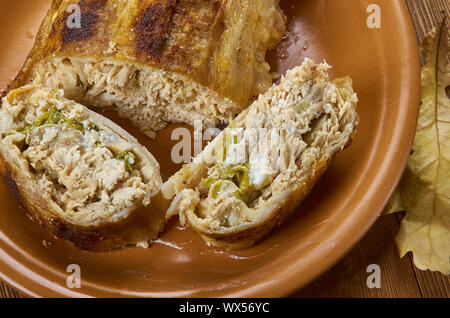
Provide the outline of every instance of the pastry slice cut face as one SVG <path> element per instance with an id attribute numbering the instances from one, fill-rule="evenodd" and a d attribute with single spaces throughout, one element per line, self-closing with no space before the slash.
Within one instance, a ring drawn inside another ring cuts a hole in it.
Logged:
<path id="1" fill-rule="evenodd" d="M 240 115 L 189 164 L 184 167 L 163 185 L 162 192 L 166 198 L 174 198 L 167 217 L 178 214 L 182 223 L 194 229 L 211 245 L 233 248 L 246 248 L 258 241 L 284 220 L 298 206 L 330 164 L 334 156 L 350 144 L 359 121 L 356 109 L 357 97 L 352 88 L 352 81 L 349 77 L 330 81 L 327 72 L 329 67 L 326 63 L 317 65 L 308 59 L 302 65 L 289 71 L 279 86 L 272 87 Z"/>
<path id="2" fill-rule="evenodd" d="M 164 212 L 154 208 L 153 198 L 158 192 L 162 183 L 158 164 L 152 155 L 130 135 L 111 121 L 79 104 L 63 98 L 61 90 L 50 90 L 29 85 L 11 91 L 2 100 L 2 106 L 0 110 L 0 152 L 3 170 L 20 202 L 32 218 L 59 237 L 71 241 L 79 248 L 90 250 L 107 250 L 156 238 L 164 222 Z"/>
<path id="3" fill-rule="evenodd" d="M 236 0 L 54 0 L 38 34 L 35 45 L 22 70 L 10 88 L 17 88 L 30 83 L 46 87 L 63 89 L 66 97 L 91 107 L 114 108 L 123 116 L 131 119 L 134 124 L 150 135 L 170 123 L 184 123 L 191 124 L 200 119 L 205 126 L 212 127 L 224 122 L 247 107 L 255 97 L 264 92 L 273 84 L 269 66 L 265 59 L 266 51 L 275 47 L 285 33 L 286 18 L 279 7 L 279 0 L 240 1 Z"/>

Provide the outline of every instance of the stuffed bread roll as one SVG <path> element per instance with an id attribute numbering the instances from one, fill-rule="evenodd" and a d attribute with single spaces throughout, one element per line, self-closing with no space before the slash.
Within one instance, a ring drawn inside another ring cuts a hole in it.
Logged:
<path id="1" fill-rule="evenodd" d="M 298 206 L 330 164 L 334 156 L 351 143 L 354 132 L 358 125 L 358 117 L 356 109 L 357 97 L 352 88 L 352 81 L 349 77 L 330 81 L 327 74 L 329 67 L 326 63 L 317 65 L 308 59 L 300 66 L 289 71 L 279 86 L 272 87 L 240 115 L 189 164 L 185 166 L 162 186 L 162 193 L 167 198 L 174 198 L 168 213 L 168 217 L 178 214 L 181 222 L 198 232 L 210 245 L 232 248 L 245 248 L 254 244 L 278 225 Z"/>
<path id="2" fill-rule="evenodd" d="M 19 201 L 31 217 L 58 237 L 71 241 L 77 247 L 87 250 L 107 250 L 156 238 L 165 220 L 165 210 L 159 211 L 152 199 L 158 192 L 162 183 L 158 164 L 152 155 L 130 135 L 111 121 L 79 104 L 61 97 L 62 91 L 53 91 L 33 86 L 26 86 L 11 91 L 2 101 L 0 112 L 0 153 L 2 169 Z"/>
<path id="3" fill-rule="evenodd" d="M 279 0 L 242 1 L 238 0 L 54 0 L 37 36 L 36 43 L 21 72 L 10 88 L 16 88 L 31 83 L 51 88 L 63 88 L 67 97 L 88 106 L 115 108 L 124 116 L 150 135 L 172 122 L 193 124 L 195 120 L 202 120 L 204 125 L 213 126 L 227 121 L 230 116 L 244 110 L 257 95 L 266 91 L 272 84 L 270 68 L 265 59 L 267 49 L 274 48 L 284 34 L 286 19 L 279 6 Z"/>

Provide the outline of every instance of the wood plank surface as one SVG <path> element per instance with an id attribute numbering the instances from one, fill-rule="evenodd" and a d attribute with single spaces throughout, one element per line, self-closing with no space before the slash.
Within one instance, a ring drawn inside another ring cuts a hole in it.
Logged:
<path id="1" fill-rule="evenodd" d="M 388 215 L 380 218 L 360 243 L 338 264 L 317 280 L 293 295 L 293 297 L 434 297 L 450 298 L 450 278 L 438 273 L 418 270 L 413 264 L 410 254 L 400 260 L 394 241 L 402 216 L 398 215 Z M 450 0 L 406 0 L 409 9 L 415 26 L 417 38 L 419 43 L 427 32 L 440 21 L 445 14 L 449 18 L 450 8 Z M 367 288 L 367 278 L 371 274 L 367 272 L 367 267 L 372 264 L 377 264 L 380 268 L 381 288 Z M 15 298 L 22 295 L 1 282 L 0 283 L 0 297 Z"/>
<path id="2" fill-rule="evenodd" d="M 408 257 L 401 259 L 400 260 L 394 240 L 399 228 L 399 223 L 396 215 L 389 215 L 379 219 L 369 232 L 363 239 L 341 262 L 320 278 L 294 295 L 298 297 L 407 297 L 421 297 L 414 271 Z M 380 271 L 381 284 L 380 288 L 369 288 L 367 285 L 367 279 L 371 273 L 367 273 L 367 267 L 372 264 L 379 265 Z"/>

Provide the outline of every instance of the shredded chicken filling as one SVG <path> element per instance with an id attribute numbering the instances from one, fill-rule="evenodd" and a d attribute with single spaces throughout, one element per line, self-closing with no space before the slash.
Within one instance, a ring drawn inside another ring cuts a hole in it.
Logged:
<path id="1" fill-rule="evenodd" d="M 222 97 L 208 89 L 178 74 L 150 68 L 140 68 L 131 64 L 109 61 L 95 62 L 89 59 L 65 58 L 55 58 L 49 61 L 43 61 L 36 67 L 36 73 L 33 83 L 51 88 L 60 88 L 64 89 L 66 97 L 94 107 L 103 107 L 116 108 L 123 116 L 128 118 L 137 126 L 153 137 L 156 131 L 164 128 L 169 122 L 194 124 L 195 120 L 201 120 L 204 126 L 214 127 L 227 120 L 229 116 L 240 110 L 231 100 Z"/>

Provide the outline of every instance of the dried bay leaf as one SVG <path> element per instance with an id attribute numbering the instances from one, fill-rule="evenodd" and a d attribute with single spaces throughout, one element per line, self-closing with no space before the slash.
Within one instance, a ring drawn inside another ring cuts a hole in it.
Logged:
<path id="1" fill-rule="evenodd" d="M 422 102 L 413 150 L 408 162 L 406 170 L 398 187 L 386 207 L 385 213 L 406 211 L 406 215 L 402 222 L 396 241 L 401 258 L 409 252 L 413 253 L 414 263 L 421 270 L 439 271 L 445 275 L 450 275 L 450 101 L 446 93 L 450 84 L 450 69 L 447 57 L 449 44 L 448 28 L 444 20 L 441 25 L 433 30 L 423 41 L 422 50 L 427 59 L 427 63 L 422 69 Z"/>

